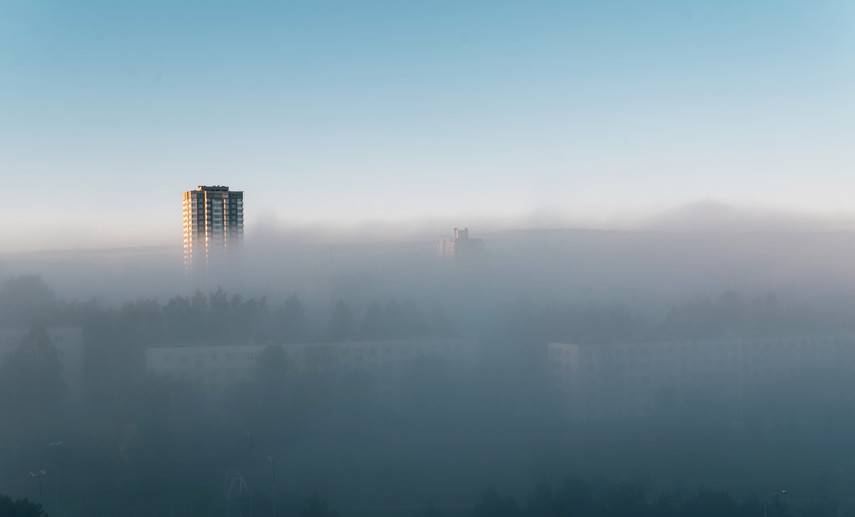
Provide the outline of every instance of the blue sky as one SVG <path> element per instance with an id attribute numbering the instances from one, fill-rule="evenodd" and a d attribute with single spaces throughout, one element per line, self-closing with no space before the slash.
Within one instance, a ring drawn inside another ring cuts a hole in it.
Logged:
<path id="1" fill-rule="evenodd" d="M 550 212 L 581 223 L 642 214 L 704 199 L 769 208 L 824 213 L 850 213 L 855 186 L 855 5 L 845 1 L 573 1 L 277 2 L 247 1 L 0 1 L 0 175 L 7 192 L 0 214 L 7 223 L 0 232 L 0 250 L 177 242 L 180 238 L 180 192 L 199 183 L 227 184 L 246 190 L 248 225 L 274 218 L 280 222 L 346 224 L 371 220 L 510 218 Z"/>

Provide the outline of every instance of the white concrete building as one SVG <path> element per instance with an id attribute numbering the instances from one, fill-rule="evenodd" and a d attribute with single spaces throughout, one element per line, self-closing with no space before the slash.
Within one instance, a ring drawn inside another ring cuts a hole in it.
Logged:
<path id="1" fill-rule="evenodd" d="M 472 361 L 475 351 L 474 342 L 465 339 L 448 338 L 444 339 L 416 339 L 336 342 L 276 345 L 285 349 L 289 367 L 304 371 L 361 371 L 379 377 L 403 371 L 406 366 L 416 360 L 426 358 L 442 359 L 457 364 L 467 364 Z M 251 379 L 258 364 L 258 358 L 267 345 L 191 346 L 152 347 L 146 350 L 146 368 L 152 373 L 174 379 L 183 379 L 208 388 L 217 389 Z"/>
<path id="2" fill-rule="evenodd" d="M 761 338 L 740 338 L 603 345 L 581 345 L 562 343 L 548 343 L 547 357 L 559 389 L 563 391 L 569 409 L 580 418 L 614 418 L 650 414 L 665 400 L 674 400 L 704 392 L 714 394 L 716 398 L 738 405 L 759 385 L 785 381 L 804 374 L 818 375 L 842 368 L 850 368 L 855 372 L 855 336 L 829 336 L 825 337 Z"/>

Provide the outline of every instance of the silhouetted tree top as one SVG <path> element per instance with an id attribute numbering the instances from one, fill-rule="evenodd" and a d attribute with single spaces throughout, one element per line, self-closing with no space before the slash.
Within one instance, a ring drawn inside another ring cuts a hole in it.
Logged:
<path id="1" fill-rule="evenodd" d="M 0 323 L 10 325 L 30 325 L 37 322 L 44 322 L 55 316 L 57 301 L 55 293 L 39 275 L 23 275 L 6 280 L 0 287 Z"/>
<path id="2" fill-rule="evenodd" d="M 338 513 L 331 508 L 326 500 L 317 495 L 314 495 L 307 500 L 301 513 L 300 512 L 301 517 L 338 517 Z"/>
<path id="3" fill-rule="evenodd" d="M 4 495 L 0 495 L 0 517 L 48 517 L 40 505 L 26 499 L 13 499 Z"/>
<path id="4" fill-rule="evenodd" d="M 495 489 L 491 488 L 484 493 L 474 507 L 471 513 L 471 517 L 516 517 L 522 515 L 521 509 L 515 500 L 511 497 L 500 495 Z"/>
<path id="5" fill-rule="evenodd" d="M 0 366 L 0 401 L 5 407 L 16 410 L 21 414 L 33 411 L 42 412 L 55 408 L 62 398 L 66 389 L 59 352 L 52 344 L 50 335 L 42 325 L 34 325 L 13 352 Z"/>
<path id="6" fill-rule="evenodd" d="M 333 309 L 330 320 L 328 334 L 330 339 L 335 340 L 341 340 L 353 337 L 353 312 L 350 306 L 342 300 L 338 300 Z"/>
<path id="7" fill-rule="evenodd" d="M 493 489 L 488 490 L 471 510 L 470 516 L 570 517 L 575 516 L 602 517 L 752 517 L 764 514 L 768 517 L 781 517 L 792 515 L 826 516 L 825 509 L 808 510 L 792 514 L 783 497 L 775 497 L 762 501 L 752 498 L 740 500 L 725 492 L 701 491 L 683 497 L 665 494 L 655 495 L 635 483 L 600 483 L 595 487 L 585 481 L 571 480 L 557 486 L 540 485 L 527 496 L 525 505 L 521 507 L 512 497 L 502 495 Z"/>

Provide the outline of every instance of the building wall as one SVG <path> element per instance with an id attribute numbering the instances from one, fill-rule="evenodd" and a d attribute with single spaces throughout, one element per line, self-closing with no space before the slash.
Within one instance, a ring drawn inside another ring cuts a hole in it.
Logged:
<path id="1" fill-rule="evenodd" d="M 472 362 L 475 351 L 474 343 L 464 339 L 415 339 L 409 340 L 348 341 L 342 342 L 275 345 L 284 348 L 291 368 L 306 371 L 358 370 L 380 377 L 400 371 L 408 364 L 421 358 L 438 358 L 459 364 Z M 252 378 L 259 357 L 266 345 L 200 346 L 177 346 L 153 347 L 146 350 L 146 365 L 150 372 L 170 378 L 186 380 L 210 388 L 222 388 Z"/>
<path id="2" fill-rule="evenodd" d="M 855 336 L 817 336 L 768 339 L 755 338 L 710 340 L 695 340 L 586 346 L 563 343 L 548 343 L 547 356 L 557 387 L 561 391 L 571 412 L 583 418 L 615 418 L 651 414 L 666 399 L 673 401 L 703 393 L 714 395 L 716 399 L 738 407 L 748 399 L 755 388 L 796 378 L 802 374 L 819 375 L 843 368 L 855 368 Z"/>
<path id="3" fill-rule="evenodd" d="M 476 255 L 484 251 L 484 243 L 482 239 L 469 238 L 469 228 L 454 228 L 453 239 L 442 239 L 439 244 L 439 251 L 441 256 L 449 258 L 465 259 L 465 258 Z"/>
<path id="4" fill-rule="evenodd" d="M 228 187 L 220 186 L 200 186 L 195 190 L 183 192 L 183 240 L 185 264 L 188 268 L 199 264 L 206 264 L 213 255 L 238 244 L 243 237 L 243 191 L 230 191 Z"/>

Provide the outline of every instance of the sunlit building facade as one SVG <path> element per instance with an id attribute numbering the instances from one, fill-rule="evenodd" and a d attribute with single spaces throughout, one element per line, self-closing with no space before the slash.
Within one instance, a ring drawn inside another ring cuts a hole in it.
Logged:
<path id="1" fill-rule="evenodd" d="M 239 245 L 242 239 L 244 226 L 243 191 L 232 191 L 226 186 L 199 186 L 195 189 L 183 193 L 183 236 L 184 262 L 188 270 L 200 265 L 206 265 L 213 256 Z"/>

